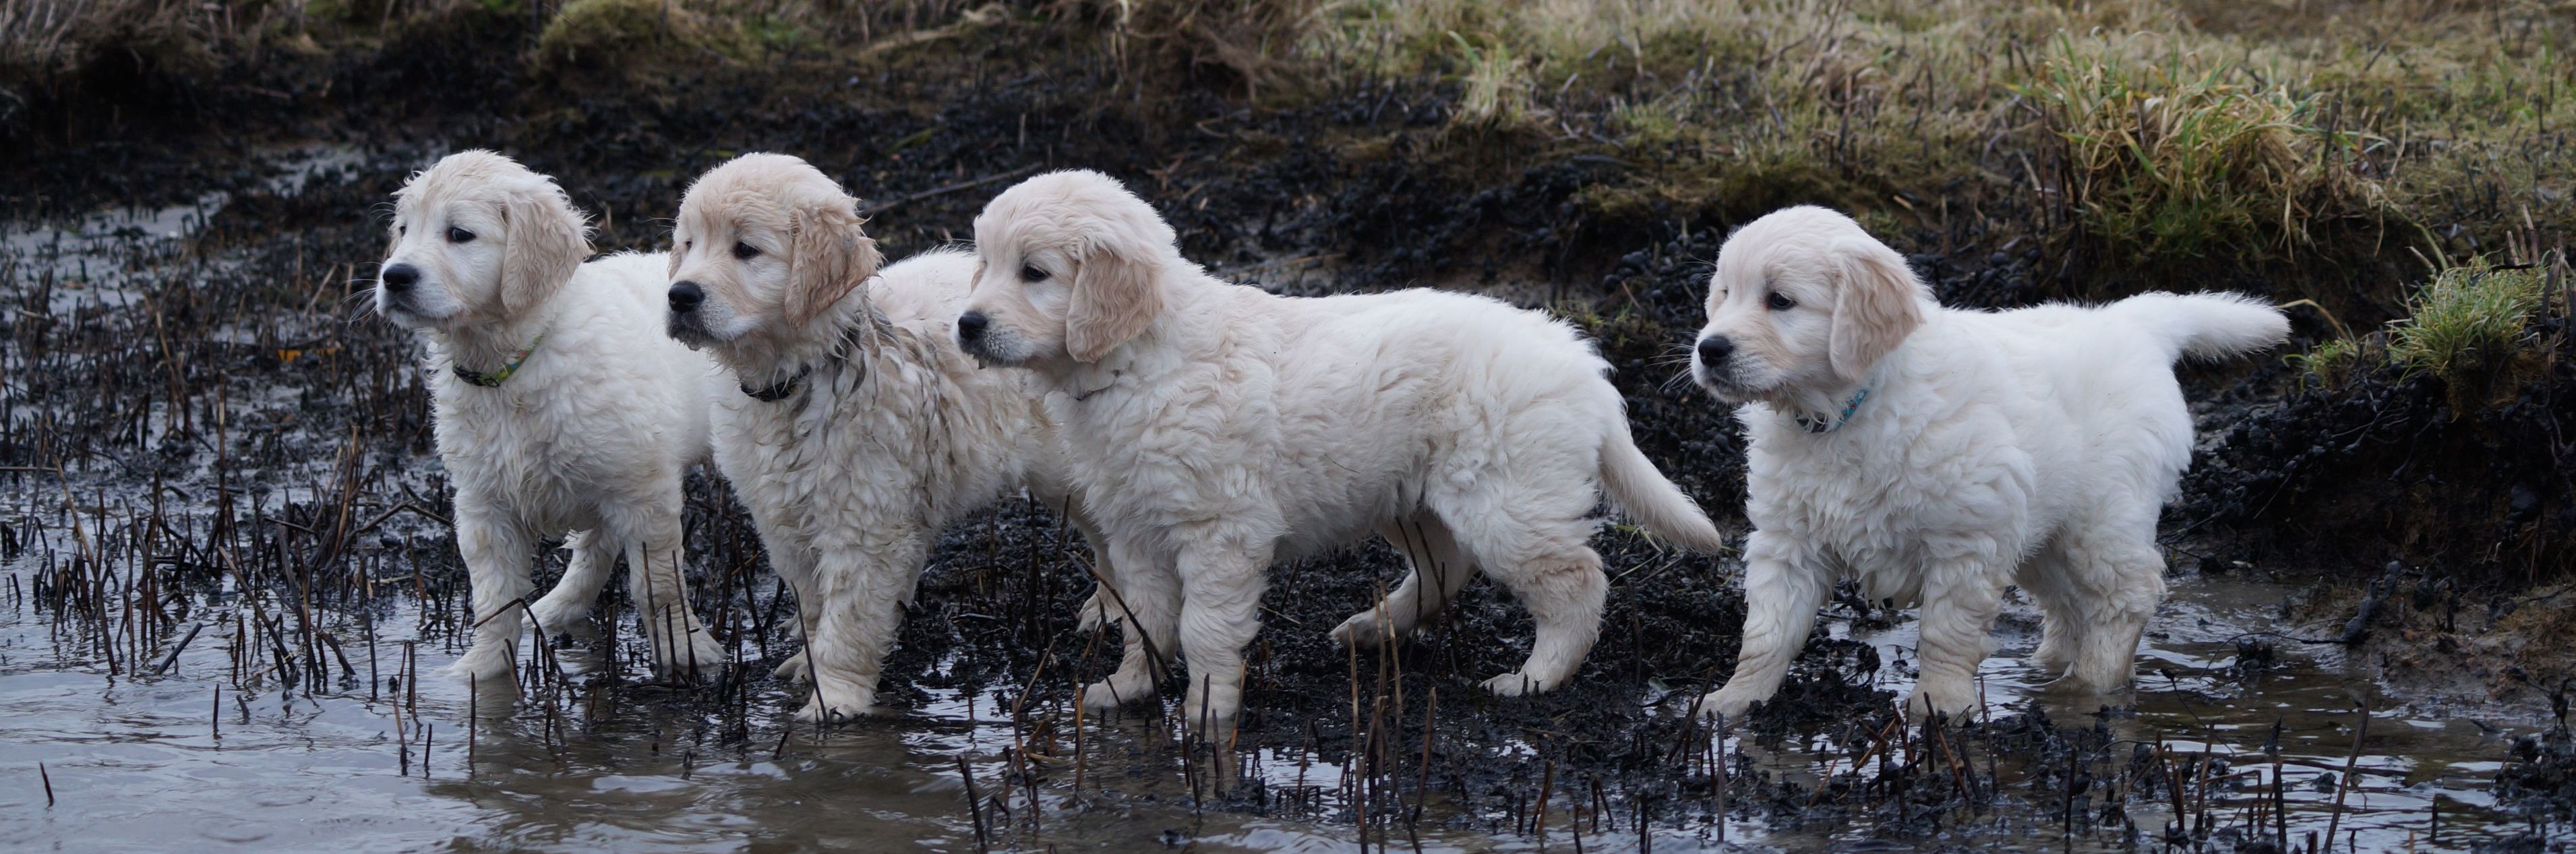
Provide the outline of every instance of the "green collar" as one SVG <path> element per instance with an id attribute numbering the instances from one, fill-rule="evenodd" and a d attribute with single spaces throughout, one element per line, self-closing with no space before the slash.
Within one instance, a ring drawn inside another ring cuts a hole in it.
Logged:
<path id="1" fill-rule="evenodd" d="M 472 385 L 487 388 L 497 388 L 516 373 L 531 354 L 542 342 L 546 333 L 541 332 L 525 347 L 515 352 L 505 365 L 497 370 L 489 373 L 475 371 L 451 362 L 451 366 L 455 375 Z"/>

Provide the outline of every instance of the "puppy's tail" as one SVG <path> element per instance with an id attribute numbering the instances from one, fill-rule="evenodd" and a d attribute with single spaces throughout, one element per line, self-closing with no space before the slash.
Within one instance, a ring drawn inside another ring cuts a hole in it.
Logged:
<path id="1" fill-rule="evenodd" d="M 1715 554 L 1727 550 L 1721 534 L 1696 503 L 1654 466 L 1634 444 L 1623 416 L 1601 451 L 1600 474 L 1605 491 L 1612 500 L 1647 531 L 1698 552 Z"/>
<path id="2" fill-rule="evenodd" d="M 2213 359 L 2257 351 L 2281 342 L 2288 333 L 2287 320 L 2279 310 L 2249 296 L 2230 293 L 2200 293 L 2196 294 L 2146 293 L 2116 302 L 2102 309 L 2117 324 L 2143 330 L 2163 345 L 2169 362 L 2185 356 Z"/>

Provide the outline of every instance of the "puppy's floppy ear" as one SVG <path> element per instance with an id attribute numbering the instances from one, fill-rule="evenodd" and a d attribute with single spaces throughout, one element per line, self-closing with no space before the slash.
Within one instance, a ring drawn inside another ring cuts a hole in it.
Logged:
<path id="1" fill-rule="evenodd" d="M 792 210 L 793 230 L 790 249 L 790 280 L 783 308 L 790 323 L 801 325 L 810 322 L 878 272 L 883 260 L 872 239 L 864 235 L 853 199 L 836 193 L 821 201 Z"/>
<path id="2" fill-rule="evenodd" d="M 589 252 L 583 221 L 559 190 L 549 183 L 540 189 L 511 192 L 503 205 L 504 233 L 501 298 L 503 310 L 515 316 L 540 304 L 573 275 Z"/>
<path id="3" fill-rule="evenodd" d="M 1839 280 L 1829 339 L 1831 367 L 1845 381 L 1858 382 L 1867 369 L 1901 344 L 1923 321 L 1918 284 L 1902 258 L 1875 240 L 1863 238 L 1836 240 L 1828 249 L 1833 269 Z"/>
<path id="4" fill-rule="evenodd" d="M 1091 239 L 1089 252 L 1079 261 L 1069 306 L 1065 315 L 1067 353 L 1078 362 L 1096 363 L 1113 349 L 1140 334 L 1162 310 L 1162 295 L 1156 284 L 1162 267 L 1158 258 L 1133 256 L 1139 251 L 1117 239 Z"/>

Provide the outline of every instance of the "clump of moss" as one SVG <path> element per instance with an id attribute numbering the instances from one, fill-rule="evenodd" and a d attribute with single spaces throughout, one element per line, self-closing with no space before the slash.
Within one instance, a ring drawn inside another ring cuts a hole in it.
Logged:
<path id="1" fill-rule="evenodd" d="M 541 71 L 616 71 L 632 75 L 650 70 L 684 67 L 711 59 L 729 62 L 745 40 L 739 28 L 692 10 L 675 0 L 571 0 L 547 23 L 538 38 L 533 61 Z"/>
<path id="2" fill-rule="evenodd" d="M 2334 338 L 2320 343 L 2306 352 L 2287 356 L 2288 361 L 2325 388 L 2331 389 L 2343 387 L 2366 367 L 2365 357 L 2370 355 L 2368 343 L 2352 338 Z"/>

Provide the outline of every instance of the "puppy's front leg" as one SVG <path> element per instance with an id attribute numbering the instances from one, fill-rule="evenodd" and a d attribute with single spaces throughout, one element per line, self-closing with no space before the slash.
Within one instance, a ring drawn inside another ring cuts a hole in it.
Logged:
<path id="1" fill-rule="evenodd" d="M 2006 571 L 1995 568 L 1986 560 L 1969 558 L 1933 565 L 1926 576 L 1920 620 L 1920 643 L 1917 653 L 1920 670 L 1919 682 L 1906 701 L 1907 714 L 1917 717 L 1939 712 L 1961 720 L 1979 704 L 1974 675 L 1988 653 L 1989 628 L 1999 610 Z"/>
<path id="2" fill-rule="evenodd" d="M 479 691 L 515 687 L 514 671 L 516 646 L 522 628 L 523 600 L 532 588 L 530 573 L 534 542 L 516 519 L 483 499 L 460 491 L 457 497 L 457 542 L 468 569 L 475 626 L 471 648 L 448 669 L 450 674 L 475 684 Z"/>
<path id="3" fill-rule="evenodd" d="M 895 642 L 903 616 L 902 605 L 910 599 L 928 551 L 928 539 L 920 532 L 898 532 L 893 541 L 825 548 L 817 557 L 814 581 L 821 607 L 806 649 L 814 693 L 794 717 L 798 722 L 837 722 L 876 712 L 874 701 L 884 660 Z"/>
<path id="4" fill-rule="evenodd" d="M 1785 537 L 1758 530 L 1748 539 L 1745 587 L 1746 616 L 1738 666 L 1725 686 L 1702 697 L 1700 714 L 1739 717 L 1755 703 L 1772 698 L 1812 630 L 1817 611 L 1828 598 L 1832 587 L 1802 551 L 1785 546 Z"/>
<path id="5" fill-rule="evenodd" d="M 1182 711 L 1191 727 L 1211 742 L 1222 744 L 1233 726 L 1240 707 L 1245 675 L 1243 653 L 1259 628 L 1259 600 L 1265 588 L 1269 549 L 1237 550 L 1207 543 L 1180 554 L 1178 564 L 1182 590 L 1180 636 L 1190 681 Z"/>
<path id="6" fill-rule="evenodd" d="M 1072 526 L 1081 536 L 1091 553 L 1097 584 L 1093 593 L 1085 599 L 1078 611 L 1076 629 L 1086 633 L 1117 622 L 1124 619 L 1121 595 L 1116 592 L 1118 581 L 1115 562 L 1110 558 L 1107 542 L 1098 525 L 1090 516 L 1087 509 L 1077 498 L 1045 498 L 1050 505 L 1061 509 L 1069 518 Z"/>
<path id="7" fill-rule="evenodd" d="M 815 580 L 815 562 L 812 552 L 783 538 L 774 538 L 763 532 L 764 549 L 776 574 L 786 586 L 797 610 L 796 631 L 802 647 L 773 670 L 773 677 L 790 682 L 807 682 L 811 679 L 810 650 L 814 631 L 822 612 L 822 604 Z"/>
<path id="8" fill-rule="evenodd" d="M 552 635 L 566 632 L 590 611 L 603 589 L 622 546 L 616 539 L 595 529 L 575 531 L 567 540 L 566 549 L 572 553 L 565 572 L 553 588 L 530 608 L 541 630 Z"/>
<path id="9" fill-rule="evenodd" d="M 1123 646 L 1121 666 L 1107 679 L 1084 687 L 1080 700 L 1087 708 L 1106 711 L 1155 694 L 1158 668 L 1174 660 L 1179 652 L 1178 631 L 1181 587 L 1171 560 L 1146 548 L 1134 536 L 1108 536 L 1108 558 L 1117 569 L 1114 591 L 1116 596 L 1105 603 L 1119 617 Z"/>

